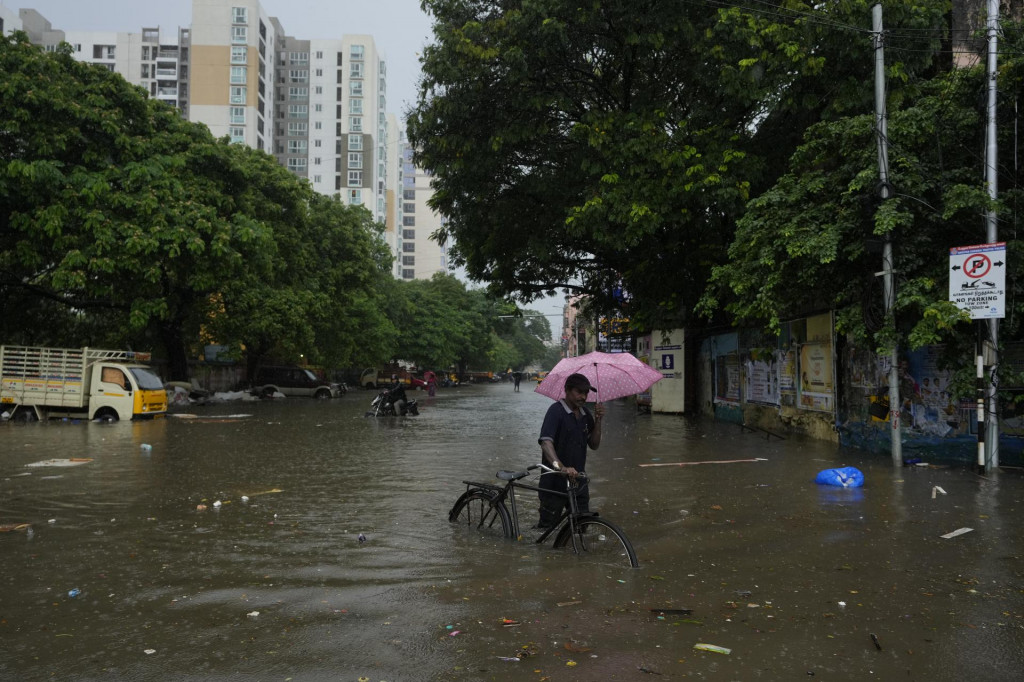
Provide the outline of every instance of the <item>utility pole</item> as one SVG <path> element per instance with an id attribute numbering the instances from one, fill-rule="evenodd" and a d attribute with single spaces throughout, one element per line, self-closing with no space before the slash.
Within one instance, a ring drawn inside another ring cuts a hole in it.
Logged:
<path id="1" fill-rule="evenodd" d="M 990 199 L 995 202 L 997 195 L 998 180 L 997 165 L 996 109 L 997 99 L 997 50 L 999 22 L 999 0 L 987 0 L 987 23 L 988 57 L 987 61 L 988 93 L 986 136 L 986 180 Z M 987 420 L 985 438 L 985 462 L 978 462 L 979 468 L 983 466 L 986 472 L 991 472 L 999 466 L 999 428 L 997 414 L 998 318 L 988 319 L 989 327 L 989 340 L 988 355 L 990 359 L 990 375 L 987 387 Z M 992 244 L 998 242 L 997 217 L 994 205 L 986 213 L 987 243 Z"/>
<path id="2" fill-rule="evenodd" d="M 875 53 L 875 124 L 878 152 L 879 178 L 878 190 L 882 202 L 892 197 L 892 188 L 888 180 L 888 157 L 884 49 L 884 41 L 882 25 L 882 4 L 875 4 L 872 8 L 872 31 Z M 894 341 L 891 351 L 888 376 L 889 394 L 889 411 L 891 423 L 891 455 L 894 466 L 902 466 L 902 436 L 899 376 L 899 345 Z M 886 318 L 892 317 L 895 330 L 895 290 L 893 250 L 891 234 L 886 233 L 883 251 L 883 270 L 875 275 L 882 275 Z"/>

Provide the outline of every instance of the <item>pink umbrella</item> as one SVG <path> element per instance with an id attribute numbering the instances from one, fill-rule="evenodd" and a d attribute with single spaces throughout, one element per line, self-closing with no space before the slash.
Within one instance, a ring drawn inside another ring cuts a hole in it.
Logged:
<path id="1" fill-rule="evenodd" d="M 567 377 L 573 373 L 583 374 L 597 390 L 597 401 L 602 402 L 647 391 L 653 384 L 662 378 L 661 373 L 645 364 L 629 353 L 604 353 L 595 351 L 584 355 L 560 360 L 543 381 L 538 384 L 535 391 L 553 399 L 558 400 L 565 397 L 564 384 Z"/>

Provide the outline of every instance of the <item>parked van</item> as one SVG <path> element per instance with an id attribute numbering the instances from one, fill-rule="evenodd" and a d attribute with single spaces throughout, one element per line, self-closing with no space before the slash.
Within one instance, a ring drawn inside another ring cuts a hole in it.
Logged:
<path id="1" fill-rule="evenodd" d="M 336 398 L 343 394 L 339 384 L 325 381 L 320 378 L 311 370 L 297 367 L 263 367 L 258 370 L 253 389 L 254 394 L 263 397 L 271 397 L 278 393 L 291 397 L 295 396 L 314 397 L 320 399 Z"/>

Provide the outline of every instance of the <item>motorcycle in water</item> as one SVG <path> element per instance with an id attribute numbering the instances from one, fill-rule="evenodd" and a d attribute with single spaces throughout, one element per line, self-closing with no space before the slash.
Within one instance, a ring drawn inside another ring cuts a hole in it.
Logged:
<path id="1" fill-rule="evenodd" d="M 396 416 L 396 411 L 390 390 L 385 389 L 376 396 L 371 403 L 371 410 L 366 412 L 365 416 Z M 415 415 L 419 414 L 416 400 L 407 400 L 400 416 Z"/>

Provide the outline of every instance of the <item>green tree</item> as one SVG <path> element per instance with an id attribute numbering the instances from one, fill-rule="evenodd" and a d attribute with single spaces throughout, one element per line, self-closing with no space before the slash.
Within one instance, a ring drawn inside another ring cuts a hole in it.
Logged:
<path id="1" fill-rule="evenodd" d="M 790 161 L 788 173 L 751 204 L 739 224 L 728 262 L 716 268 L 712 285 L 702 302 L 709 313 L 722 305 L 740 321 L 778 328 L 781 320 L 823 306 L 837 310 L 838 329 L 879 348 L 888 348 L 894 341 L 914 347 L 945 342 L 953 348 L 970 342 L 964 315 L 948 302 L 949 247 L 985 242 L 984 214 L 990 203 L 982 181 L 983 168 L 979 150 L 983 149 L 985 76 L 981 67 L 947 73 L 919 86 L 920 97 L 888 115 L 889 177 L 896 196 L 883 202 L 878 201 L 878 173 L 873 120 L 869 114 L 814 125 Z M 897 302 L 893 317 L 885 318 L 882 299 L 880 246 L 885 238 L 892 239 L 897 283 Z M 1001 183 L 1010 188 L 999 205 L 1008 221 L 1014 215 L 1007 210 L 1020 198 L 1021 175 L 1009 164 L 1003 164 Z M 1011 58 L 1001 79 L 1009 98 L 1017 95 L 1022 65 Z M 1019 300 L 1021 292 L 1018 278 L 1008 277 L 1009 301 Z M 1004 328 L 1008 339 L 1020 333 L 1012 314 Z M 1020 244 L 1009 240 L 1010 262 L 1020 258 Z M 1002 149 L 1018 144 L 1007 124 Z M 1002 108 L 1008 125 L 1013 111 Z"/>
<path id="2" fill-rule="evenodd" d="M 157 345 L 168 355 L 171 379 L 188 379 L 188 358 L 197 348 L 201 328 L 219 342 L 247 348 L 255 360 L 271 352 L 286 356 L 306 355 L 334 365 L 387 354 L 386 340 L 394 335 L 383 313 L 380 282 L 391 258 L 368 214 L 317 194 L 263 152 L 213 139 L 206 127 L 186 122 L 173 110 L 104 69 L 75 61 L 68 46 L 48 55 L 19 34 L 0 39 L 0 181 L 0 319 L 6 337 L 29 343 Z"/>
<path id="3" fill-rule="evenodd" d="M 586 292 L 603 311 L 620 307 L 614 293 L 621 285 L 632 299 L 627 314 L 639 328 L 685 321 L 704 288 L 712 266 L 725 260 L 735 221 L 750 198 L 772 185 L 809 124 L 870 102 L 870 4 L 867 0 L 850 0 L 813 6 L 791 1 L 739 6 L 659 0 L 487 0 L 425 0 L 423 6 L 434 15 L 436 43 L 424 51 L 422 91 L 409 120 L 409 138 L 418 150 L 417 162 L 434 173 L 434 207 L 448 218 L 439 236 L 451 241 L 456 262 L 498 296 L 512 295 L 528 300 L 559 288 Z M 939 28 L 946 3 L 935 0 L 893 3 L 886 21 L 893 27 Z M 921 32 L 891 70 L 903 79 L 930 68 L 940 34 Z"/>

